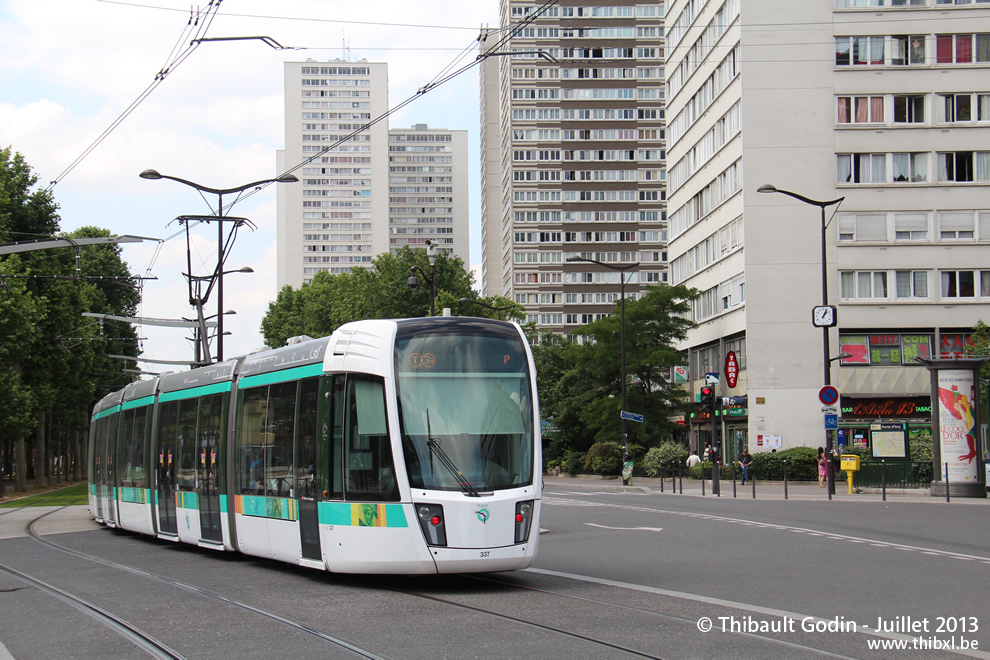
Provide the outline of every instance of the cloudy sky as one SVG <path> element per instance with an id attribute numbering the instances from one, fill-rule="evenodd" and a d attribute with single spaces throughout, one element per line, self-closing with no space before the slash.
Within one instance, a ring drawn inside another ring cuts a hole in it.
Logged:
<path id="1" fill-rule="evenodd" d="M 44 187 L 53 181 L 63 231 L 94 224 L 118 234 L 133 234 L 169 240 L 127 245 L 123 254 L 133 273 L 158 278 L 145 283 L 141 316 L 164 318 L 191 317 L 185 280 L 186 243 L 175 218 L 183 214 L 210 214 L 207 202 L 193 189 L 172 181 L 139 179 L 138 174 L 148 168 L 214 188 L 230 188 L 277 176 L 274 153 L 284 145 L 282 62 L 287 61 L 349 59 L 389 62 L 389 107 L 408 99 L 469 49 L 459 66 L 473 61 L 480 26 L 497 24 L 497 0 L 366 0 L 357 3 L 334 0 L 225 0 L 203 37 L 267 36 L 285 48 L 279 51 L 258 40 L 208 42 L 191 49 L 190 4 L 184 0 L 113 1 L 109 0 L 0 0 L 0 144 L 23 154 Z M 272 186 L 239 202 L 228 214 L 250 218 L 258 230 L 241 233 L 227 261 L 228 270 L 250 265 L 256 272 L 225 277 L 224 307 L 238 312 L 226 318 L 225 356 L 238 355 L 262 346 L 259 323 L 275 293 L 275 191 Z M 480 262 L 480 206 L 478 198 L 478 68 L 474 68 L 409 104 L 389 120 L 393 128 L 419 123 L 469 131 L 471 184 L 471 263 Z M 159 359 L 190 359 L 193 351 L 182 330 L 142 326 L 144 356 Z M 210 273 L 216 260 L 216 229 L 212 226 L 194 229 L 193 274 Z M 130 108 L 130 114 L 73 168 L 73 163 Z M 167 74 L 155 85 L 156 75 L 172 62 Z"/>

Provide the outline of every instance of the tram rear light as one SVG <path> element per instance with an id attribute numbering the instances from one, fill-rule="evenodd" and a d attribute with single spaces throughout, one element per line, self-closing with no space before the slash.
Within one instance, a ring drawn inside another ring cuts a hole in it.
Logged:
<path id="1" fill-rule="evenodd" d="M 515 543 L 522 543 L 528 541 L 529 536 L 532 525 L 532 516 L 534 503 L 531 499 L 530 501 L 516 502 L 515 519 Z"/>
<path id="2" fill-rule="evenodd" d="M 428 545 L 435 546 L 446 546 L 446 539 L 445 526 L 443 514 L 443 506 L 436 504 L 417 504 L 416 509 L 421 528 Z"/>

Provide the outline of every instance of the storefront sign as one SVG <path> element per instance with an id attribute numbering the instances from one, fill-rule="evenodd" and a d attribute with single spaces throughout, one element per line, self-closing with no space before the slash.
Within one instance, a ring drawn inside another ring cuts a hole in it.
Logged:
<path id="1" fill-rule="evenodd" d="M 852 418 L 869 419 L 885 418 L 892 419 L 928 419 L 932 416 L 931 398 L 927 396 L 866 398 L 842 395 L 841 400 L 841 414 L 844 419 Z"/>
<path id="2" fill-rule="evenodd" d="M 734 351 L 728 351 L 726 355 L 724 370 L 726 377 L 726 384 L 730 389 L 736 387 L 738 374 L 738 364 L 736 354 Z"/>

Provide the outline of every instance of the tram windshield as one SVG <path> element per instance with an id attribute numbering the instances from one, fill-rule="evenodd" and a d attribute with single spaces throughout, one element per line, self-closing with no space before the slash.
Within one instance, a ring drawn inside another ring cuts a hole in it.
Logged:
<path id="1" fill-rule="evenodd" d="M 415 488 L 464 491 L 470 495 L 533 484 L 533 402 L 526 351 L 521 339 L 507 328 L 503 334 L 429 333 L 397 338 L 395 352 L 400 423 L 404 456 L 411 486 Z"/>

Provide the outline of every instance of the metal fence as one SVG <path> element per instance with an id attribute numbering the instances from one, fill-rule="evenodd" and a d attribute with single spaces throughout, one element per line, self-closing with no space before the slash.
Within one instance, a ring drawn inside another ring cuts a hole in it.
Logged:
<path id="1" fill-rule="evenodd" d="M 890 461 L 871 460 L 861 462 L 860 471 L 855 474 L 853 482 L 855 487 L 874 488 L 882 488 L 885 479 L 887 488 L 924 488 L 929 487 L 932 480 L 933 468 L 930 462 Z M 844 473 L 839 472 L 836 477 L 844 479 Z"/>

